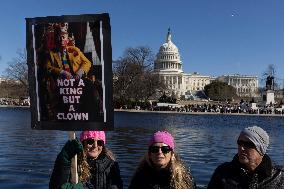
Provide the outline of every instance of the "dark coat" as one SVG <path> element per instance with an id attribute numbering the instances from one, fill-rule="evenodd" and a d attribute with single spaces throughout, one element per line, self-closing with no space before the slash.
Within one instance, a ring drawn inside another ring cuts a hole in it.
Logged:
<path id="1" fill-rule="evenodd" d="M 123 183 L 120 174 L 120 170 L 117 162 L 116 162 L 112 160 L 106 156 L 99 156 L 98 159 L 93 159 L 95 160 L 88 159 L 88 163 L 91 169 L 90 171 L 92 176 L 90 183 L 92 183 L 95 187 L 93 188 L 98 189 L 122 189 L 123 187 Z"/>
<path id="2" fill-rule="evenodd" d="M 143 169 L 141 169 L 138 171 L 136 173 L 133 177 L 130 184 L 129 189 L 170 189 L 170 183 L 171 177 L 170 179 L 171 174 L 170 170 L 166 168 L 159 171 L 156 170 L 151 167 L 146 163 L 145 164 L 143 167 Z"/>
<path id="3" fill-rule="evenodd" d="M 231 162 L 227 162 L 217 167 L 208 185 L 207 189 L 284 189 L 284 171 L 283 167 L 277 166 L 272 164 L 271 160 L 268 155 L 265 155 L 260 165 L 256 169 L 253 173 L 249 173 L 238 161 L 238 155 L 236 155 Z"/>
<path id="4" fill-rule="evenodd" d="M 122 189 L 123 187 L 123 183 L 120 174 L 120 170 L 117 162 L 104 155 L 100 155 L 97 159 L 91 160 L 93 159 L 88 159 L 87 161 L 90 167 L 91 177 L 90 181 L 88 182 L 83 183 L 85 189 Z M 58 159 L 57 159 L 54 166 L 49 185 L 49 189 L 58 189 L 62 186 L 61 185 L 67 182 L 69 182 L 70 176 L 70 166 L 62 164 Z"/>
<path id="5" fill-rule="evenodd" d="M 129 189 L 173 189 L 170 185 L 172 172 L 169 168 L 161 169 L 162 170 L 157 170 L 150 166 L 148 163 L 144 162 L 144 165 L 139 169 L 137 171 L 133 177 L 130 184 Z M 192 188 L 196 188 L 196 185 L 192 177 Z"/>

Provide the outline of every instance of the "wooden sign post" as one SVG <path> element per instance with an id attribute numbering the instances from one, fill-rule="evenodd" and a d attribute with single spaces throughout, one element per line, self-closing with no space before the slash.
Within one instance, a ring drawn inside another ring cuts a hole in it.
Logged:
<path id="1" fill-rule="evenodd" d="M 77 155 L 76 155 L 72 158 L 71 163 L 71 182 L 75 184 L 79 183 L 78 182 L 78 172 L 77 159 Z M 74 131 L 70 131 L 68 132 L 69 136 L 69 140 L 73 140 L 76 139 L 76 135 Z"/>

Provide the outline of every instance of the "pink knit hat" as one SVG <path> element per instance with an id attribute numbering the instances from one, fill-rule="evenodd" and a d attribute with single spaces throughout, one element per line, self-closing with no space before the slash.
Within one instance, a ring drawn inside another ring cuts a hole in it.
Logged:
<path id="1" fill-rule="evenodd" d="M 149 146 L 153 145 L 155 143 L 163 143 L 169 146 L 174 150 L 174 140 L 172 136 L 169 132 L 165 131 L 158 131 L 154 133 L 149 142 Z"/>
<path id="2" fill-rule="evenodd" d="M 80 136 L 80 140 L 81 142 L 86 139 L 93 138 L 91 139 L 103 140 L 105 145 L 106 142 L 105 133 L 104 131 L 84 131 L 82 132 L 81 132 Z"/>

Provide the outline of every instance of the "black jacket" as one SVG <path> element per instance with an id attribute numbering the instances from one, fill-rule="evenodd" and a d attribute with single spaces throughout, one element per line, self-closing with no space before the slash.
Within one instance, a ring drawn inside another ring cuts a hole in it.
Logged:
<path id="1" fill-rule="evenodd" d="M 170 187 L 171 175 L 172 174 L 169 168 L 166 168 L 161 170 L 157 170 L 153 168 L 147 163 L 145 163 L 142 169 L 138 170 L 133 177 L 130 184 L 129 189 L 172 189 L 174 188 Z M 193 184 L 192 188 L 195 188 L 195 183 L 193 180 Z"/>
<path id="2" fill-rule="evenodd" d="M 93 159 L 87 159 L 87 161 L 90 167 L 90 171 L 92 176 L 89 182 L 83 183 L 84 187 L 84 188 L 91 189 L 122 189 L 123 187 L 123 183 L 120 174 L 120 170 L 117 162 L 104 155 L 100 155 L 97 159 L 91 160 Z M 62 164 L 60 161 L 56 160 L 49 184 L 49 189 L 59 189 L 63 183 L 69 182 L 70 176 L 70 166 Z"/>
<path id="3" fill-rule="evenodd" d="M 170 175 L 171 177 L 171 171 L 170 173 L 169 169 L 165 169 L 158 171 L 154 169 L 147 164 L 145 162 L 145 164 L 144 168 L 137 172 L 136 173 L 132 179 L 130 184 L 129 189 L 170 189 L 170 179 L 171 181 Z"/>
<path id="4" fill-rule="evenodd" d="M 123 187 L 123 183 L 120 174 L 120 170 L 117 162 L 116 162 L 112 160 L 106 156 L 100 156 L 96 159 L 92 160 L 93 159 L 88 159 L 88 163 L 91 169 L 90 171 L 92 176 L 90 183 L 92 183 L 95 187 L 93 188 L 98 189 L 122 189 Z"/>
<path id="5" fill-rule="evenodd" d="M 249 173 L 238 161 L 238 155 L 236 155 L 231 162 L 227 162 L 217 167 L 208 185 L 207 189 L 284 189 L 284 170 L 282 167 L 278 166 L 272 164 L 271 160 L 268 155 L 265 155 L 260 165 L 256 169 L 253 173 Z"/>

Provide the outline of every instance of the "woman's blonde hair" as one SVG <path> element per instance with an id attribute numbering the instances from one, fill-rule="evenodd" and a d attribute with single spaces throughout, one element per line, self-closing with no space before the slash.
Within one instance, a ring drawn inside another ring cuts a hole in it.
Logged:
<path id="1" fill-rule="evenodd" d="M 171 173 L 170 187 L 174 189 L 189 189 L 194 188 L 194 183 L 193 178 L 189 171 L 189 169 L 187 169 L 185 165 L 178 155 L 173 152 L 171 152 L 171 158 L 169 163 L 167 167 Z M 138 172 L 144 168 L 145 164 L 148 164 L 149 166 L 154 168 L 154 166 L 150 158 L 149 157 L 149 153 L 146 153 L 140 162 L 136 172 Z"/>
<path id="2" fill-rule="evenodd" d="M 177 189 L 186 189 L 193 188 L 194 184 L 193 182 L 194 182 L 192 177 L 189 171 L 185 166 L 185 165 L 182 161 L 179 156 L 172 153 L 172 155 L 170 163 L 170 168 L 172 172 L 171 177 L 171 187 Z"/>
<path id="3" fill-rule="evenodd" d="M 84 148 L 83 152 L 78 155 L 78 167 L 79 181 L 81 181 L 86 182 L 90 180 L 91 176 L 90 169 L 91 169 L 87 161 L 87 150 L 84 146 Z M 103 147 L 102 151 L 100 155 L 104 155 L 111 159 L 115 161 L 116 158 L 113 152 L 104 146 Z"/>

